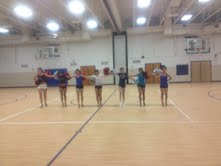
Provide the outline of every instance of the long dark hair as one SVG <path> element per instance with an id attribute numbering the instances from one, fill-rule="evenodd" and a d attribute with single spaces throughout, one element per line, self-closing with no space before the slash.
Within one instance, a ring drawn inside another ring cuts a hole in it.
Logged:
<path id="1" fill-rule="evenodd" d="M 146 80 L 148 77 L 147 71 L 146 73 L 143 69 L 144 68 L 139 68 L 138 70 L 140 71 L 141 69 L 141 73 Z"/>

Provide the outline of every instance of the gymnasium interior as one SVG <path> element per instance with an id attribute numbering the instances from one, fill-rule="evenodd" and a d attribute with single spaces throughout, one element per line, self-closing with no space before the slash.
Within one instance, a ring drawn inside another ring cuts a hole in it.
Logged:
<path id="1" fill-rule="evenodd" d="M 0 0 L 0 166 L 146 166 L 221 166 L 221 40 L 221 0 L 216 0 Z M 137 75 L 140 67 L 150 75 L 146 81 L 145 96 L 146 105 L 140 107 L 138 89 L 134 79 L 126 79 L 125 104 L 122 108 L 119 99 L 119 77 L 115 75 L 109 75 L 103 78 L 102 97 L 102 105 L 98 108 L 95 93 L 94 82 L 89 79 L 85 79 L 83 92 L 84 106 L 79 108 L 77 104 L 76 87 L 76 82 L 75 78 L 68 80 L 67 95 L 67 106 L 62 108 L 57 79 L 47 79 L 47 107 L 40 108 L 38 89 L 34 82 L 39 66 L 51 76 L 58 70 L 74 75 L 77 68 L 86 76 L 92 76 L 98 69 L 102 75 L 105 68 L 118 72 L 123 67 L 128 76 Z M 160 78 L 154 76 L 155 69 L 160 69 L 163 65 L 167 66 L 167 72 L 172 78 L 168 83 L 168 106 L 162 106 L 161 97 Z"/>

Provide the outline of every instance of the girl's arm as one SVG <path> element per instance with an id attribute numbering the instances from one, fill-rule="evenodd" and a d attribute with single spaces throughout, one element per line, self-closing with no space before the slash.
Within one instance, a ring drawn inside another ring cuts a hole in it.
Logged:
<path id="1" fill-rule="evenodd" d="M 37 74 L 34 78 L 35 82 L 36 80 L 37 82 L 38 78 Z"/>
<path id="2" fill-rule="evenodd" d="M 173 78 L 168 74 L 167 75 L 169 78 L 168 82 L 169 81 Z"/>
<path id="3" fill-rule="evenodd" d="M 54 78 L 54 75 L 50 75 L 46 73 L 44 73 L 45 76 L 49 78 Z"/>

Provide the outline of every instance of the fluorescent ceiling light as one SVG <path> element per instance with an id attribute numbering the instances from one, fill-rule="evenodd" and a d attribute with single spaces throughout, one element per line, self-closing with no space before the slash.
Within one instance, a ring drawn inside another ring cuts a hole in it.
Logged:
<path id="1" fill-rule="evenodd" d="M 140 8 L 145 8 L 149 6 L 151 2 L 151 0 L 137 0 L 137 7 Z"/>
<path id="2" fill-rule="evenodd" d="M 89 29 L 93 29 L 97 28 L 98 25 L 96 21 L 92 19 L 87 21 L 87 26 Z"/>
<path id="3" fill-rule="evenodd" d="M 144 17 L 140 17 L 136 19 L 138 20 L 136 21 L 138 25 L 142 25 L 146 23 L 146 18 Z"/>
<path id="4" fill-rule="evenodd" d="M 9 32 L 9 30 L 4 28 L 1 28 L 0 26 L 0 33 L 4 33 L 4 34 Z"/>
<path id="5" fill-rule="evenodd" d="M 198 0 L 198 2 L 203 3 L 209 2 L 211 0 Z"/>
<path id="6" fill-rule="evenodd" d="M 184 15 L 181 19 L 181 21 L 189 21 L 192 17 L 194 15 L 190 14 L 188 14 Z"/>
<path id="7" fill-rule="evenodd" d="M 15 7 L 14 10 L 15 14 L 18 15 L 18 16 L 26 19 L 26 18 L 30 18 L 33 14 L 32 10 L 27 6 L 23 5 L 19 5 Z"/>
<path id="8" fill-rule="evenodd" d="M 75 14 L 79 15 L 77 14 L 82 14 L 85 10 L 85 8 L 82 2 L 78 0 L 73 0 L 75 1 L 70 1 L 68 5 L 68 7 L 71 13 Z"/>
<path id="9" fill-rule="evenodd" d="M 50 22 L 47 24 L 47 28 L 51 31 L 54 32 L 59 30 L 60 26 L 55 22 Z"/>

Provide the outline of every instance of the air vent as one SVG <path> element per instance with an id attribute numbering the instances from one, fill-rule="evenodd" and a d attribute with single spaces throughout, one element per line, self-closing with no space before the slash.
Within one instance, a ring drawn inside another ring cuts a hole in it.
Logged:
<path id="1" fill-rule="evenodd" d="M 23 64 L 22 63 L 21 68 L 28 68 L 29 67 L 28 64 Z"/>
<path id="2" fill-rule="evenodd" d="M 133 64 L 137 64 L 141 63 L 141 60 L 133 60 Z"/>
<path id="3" fill-rule="evenodd" d="M 104 61 L 100 63 L 102 64 L 100 65 L 108 65 L 108 61 Z"/>

